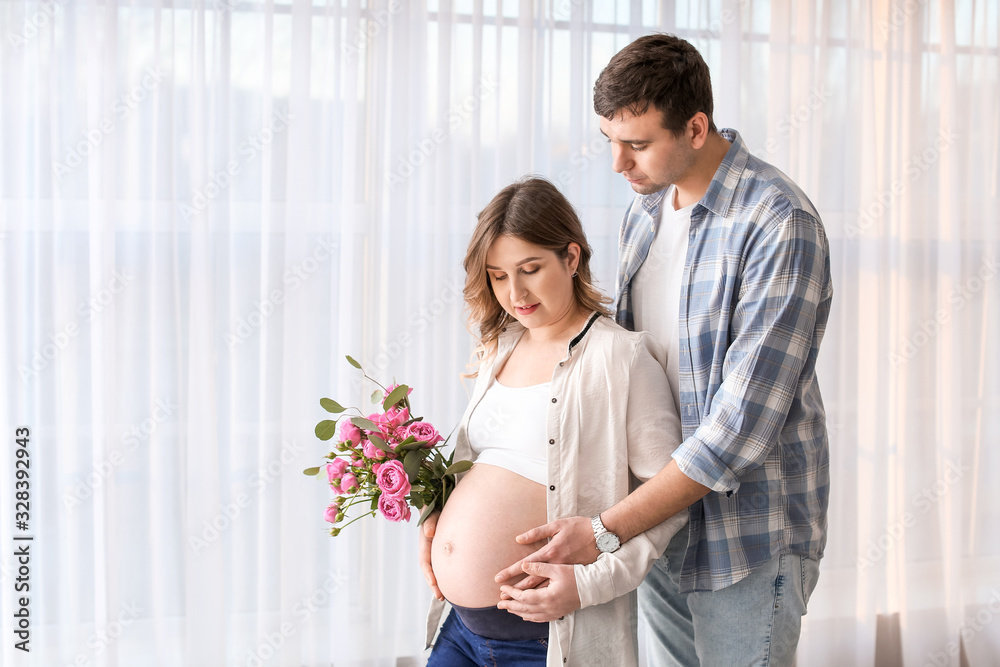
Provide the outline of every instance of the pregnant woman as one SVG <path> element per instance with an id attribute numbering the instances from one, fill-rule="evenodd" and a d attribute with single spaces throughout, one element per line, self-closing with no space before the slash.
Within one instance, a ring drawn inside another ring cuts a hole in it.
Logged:
<path id="1" fill-rule="evenodd" d="M 605 532 L 596 513 L 625 497 L 634 485 L 658 473 L 680 441 L 679 421 L 665 375 L 661 348 L 648 334 L 628 332 L 608 318 L 607 299 L 593 286 L 589 264 L 591 252 L 579 220 L 568 201 L 548 181 L 527 178 L 502 190 L 479 215 L 464 263 L 467 275 L 464 293 L 471 327 L 478 344 L 475 388 L 456 435 L 456 459 L 474 460 L 474 467 L 463 475 L 440 516 L 429 519 L 421 547 L 422 566 L 436 596 L 428 621 L 429 641 L 441 626 L 427 666 L 496 665 L 636 665 L 636 610 L 634 590 L 685 519 L 672 519 L 619 547 L 616 536 Z M 572 565 L 580 609 L 550 623 L 532 623 L 497 607 L 501 592 L 495 574 L 542 545 L 517 543 L 514 536 L 548 521 L 581 514 L 592 517 L 600 556 L 591 566 Z M 445 599 L 452 607 L 445 618 Z"/>

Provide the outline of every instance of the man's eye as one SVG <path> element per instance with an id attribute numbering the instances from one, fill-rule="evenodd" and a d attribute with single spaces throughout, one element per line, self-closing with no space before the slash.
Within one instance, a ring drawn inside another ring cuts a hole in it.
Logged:
<path id="1" fill-rule="evenodd" d="M 646 149 L 646 145 L 633 145 L 632 144 L 631 149 L 636 152 L 641 152 Z"/>

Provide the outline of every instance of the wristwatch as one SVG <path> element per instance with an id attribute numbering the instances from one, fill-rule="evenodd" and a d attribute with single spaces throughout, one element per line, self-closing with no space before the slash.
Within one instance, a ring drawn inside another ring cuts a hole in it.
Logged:
<path id="1" fill-rule="evenodd" d="M 591 521 L 593 530 L 595 535 L 596 545 L 599 551 L 603 553 L 612 553 L 618 550 L 621 544 L 618 536 L 606 529 L 600 517 L 600 512 L 592 517 Z"/>

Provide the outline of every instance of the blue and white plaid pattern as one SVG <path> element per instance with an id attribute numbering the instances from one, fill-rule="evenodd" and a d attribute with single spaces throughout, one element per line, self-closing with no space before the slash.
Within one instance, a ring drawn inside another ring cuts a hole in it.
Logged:
<path id="1" fill-rule="evenodd" d="M 737 132 L 725 128 L 721 133 L 732 145 L 704 196 L 693 210 L 679 311 L 679 397 L 684 441 L 673 455 L 683 473 L 714 490 L 690 508 L 690 536 L 680 582 L 682 591 L 721 589 L 742 579 L 755 567 L 779 555 L 793 553 L 820 559 L 825 546 L 829 483 L 829 456 L 825 412 L 815 372 L 816 359 L 829 315 L 832 293 L 828 240 L 818 214 L 806 196 L 782 172 L 750 154 Z M 633 329 L 630 282 L 648 253 L 663 192 L 636 198 L 625 215 L 620 237 L 619 272 L 616 284 L 618 322 Z"/>

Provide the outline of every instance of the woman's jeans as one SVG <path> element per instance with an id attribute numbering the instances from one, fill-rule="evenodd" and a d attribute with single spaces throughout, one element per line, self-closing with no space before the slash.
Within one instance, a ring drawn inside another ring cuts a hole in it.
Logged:
<path id="1" fill-rule="evenodd" d="M 453 608 L 443 625 L 427 663 L 427 667 L 518 667 L 545 667 L 547 651 L 547 638 L 522 640 L 504 640 L 490 639 L 471 632 L 461 620 Z"/>

